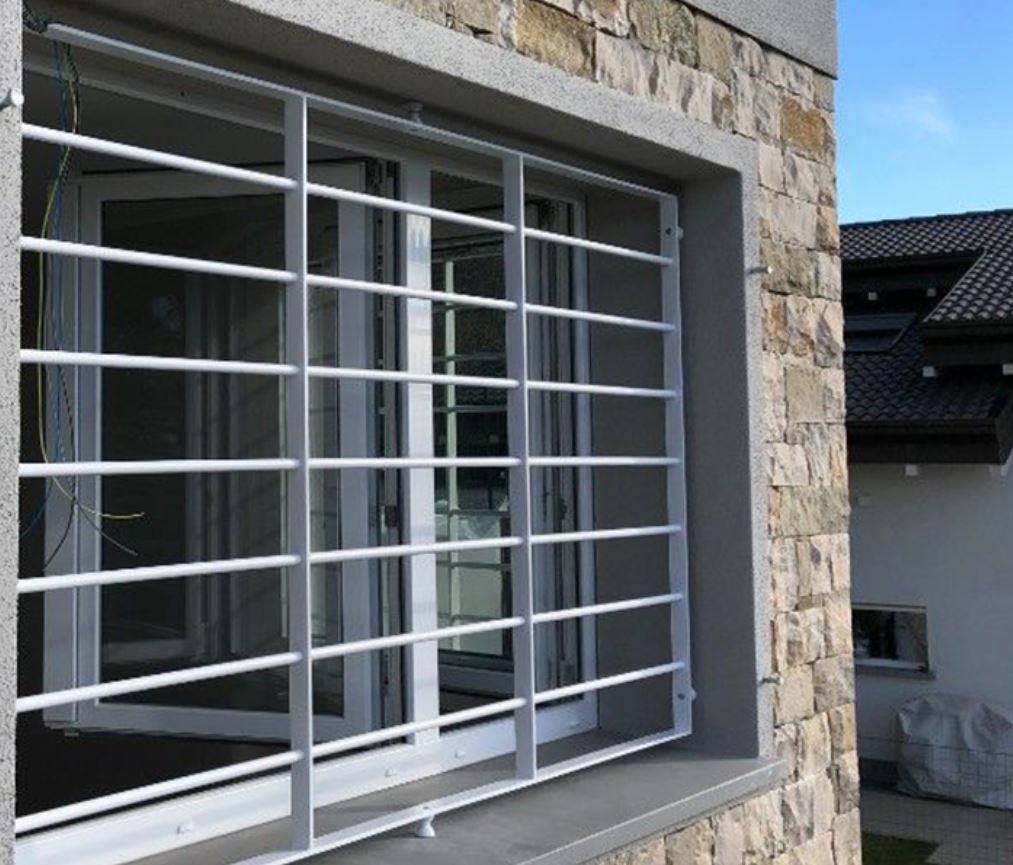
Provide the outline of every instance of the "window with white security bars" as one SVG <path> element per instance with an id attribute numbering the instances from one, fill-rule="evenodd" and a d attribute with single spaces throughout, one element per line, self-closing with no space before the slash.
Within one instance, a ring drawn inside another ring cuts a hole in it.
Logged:
<path id="1" fill-rule="evenodd" d="M 675 195 L 424 124 L 56 25 L 26 39 L 24 405 L 22 630 L 32 642 L 19 701 L 19 862 L 123 863 L 260 825 L 284 825 L 283 835 L 249 861 L 284 863 L 406 825 L 425 835 L 438 814 L 690 734 L 691 707 L 680 329 L 678 211 Z M 448 779 L 438 796 L 422 787 L 408 806 L 383 797 L 438 775 Z M 66 780 L 42 784 L 32 761 Z"/>

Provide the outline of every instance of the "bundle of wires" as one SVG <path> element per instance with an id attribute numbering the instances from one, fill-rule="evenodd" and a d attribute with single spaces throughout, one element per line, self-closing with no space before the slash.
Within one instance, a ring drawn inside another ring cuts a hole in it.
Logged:
<path id="1" fill-rule="evenodd" d="M 51 439 L 57 461 L 75 458 L 74 415 L 63 366 L 55 366 L 51 373 L 44 364 L 38 364 L 36 378 L 36 399 L 38 444 L 43 461 L 49 461 L 45 423 L 47 399 L 53 406 Z M 131 555 L 137 554 L 104 531 L 96 519 L 129 520 L 143 518 L 143 513 L 121 514 L 102 513 L 85 505 L 79 500 L 75 481 L 71 479 L 70 488 L 59 478 L 49 478 L 39 504 L 23 524 L 20 537 L 24 538 L 43 522 L 53 491 L 57 491 L 68 500 L 67 515 L 61 535 L 54 548 L 44 559 L 43 572 L 50 565 L 70 537 L 75 512 L 79 514 L 94 530 L 111 543 Z M 47 256 L 40 252 L 38 260 L 38 304 L 36 343 L 40 350 L 50 346 L 60 351 L 65 346 L 62 256 L 55 256 L 47 276 Z M 60 125 L 62 130 L 77 133 L 80 127 L 80 78 L 70 47 L 63 43 L 53 42 L 53 57 L 60 102 Z M 41 227 L 41 236 L 59 239 L 62 229 L 65 192 L 71 164 L 71 147 L 59 149 L 55 178 L 48 194 Z M 24 23 L 27 29 L 43 33 L 48 23 L 24 4 Z M 64 413 L 66 417 L 66 441 L 64 433 Z"/>

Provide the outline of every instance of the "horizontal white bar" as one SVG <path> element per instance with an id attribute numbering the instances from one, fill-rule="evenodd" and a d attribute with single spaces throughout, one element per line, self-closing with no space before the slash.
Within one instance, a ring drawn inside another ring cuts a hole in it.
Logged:
<path id="1" fill-rule="evenodd" d="M 524 618 L 512 617 L 478 622 L 422 632 L 393 635 L 319 647 L 314 649 L 311 654 L 313 661 L 343 656 L 351 654 L 393 648 L 419 643 L 437 641 L 456 637 L 495 631 L 509 630 L 523 624 Z"/>
<path id="2" fill-rule="evenodd" d="M 682 595 L 677 593 L 671 593 L 660 595 L 643 597 L 626 600 L 596 604 L 537 613 L 532 617 L 533 623 L 538 624 L 606 614 L 665 605 L 676 603 L 682 599 Z"/>
<path id="3" fill-rule="evenodd" d="M 502 714 L 513 711 L 525 705 L 525 699 L 514 698 L 438 716 L 433 718 L 386 728 L 316 745 L 313 749 L 313 758 L 320 758 L 406 736 L 429 729 L 440 728 Z"/>
<path id="4" fill-rule="evenodd" d="M 365 469 L 406 469 L 429 468 L 509 468 L 519 465 L 520 459 L 508 457 L 464 457 L 444 458 L 440 457 L 412 458 L 403 457 L 383 458 L 353 458 L 310 458 L 309 469 L 318 470 Z"/>
<path id="5" fill-rule="evenodd" d="M 450 374 L 412 373 L 402 371 L 312 366 L 307 369 L 311 377 L 330 379 L 346 379 L 387 382 L 408 382 L 501 389 L 516 389 L 519 383 L 514 379 Z"/>
<path id="6" fill-rule="evenodd" d="M 439 542 L 430 544 L 398 545 L 322 551 L 312 553 L 309 561 L 313 565 L 349 561 L 367 560 L 429 554 L 436 555 L 454 552 L 510 548 L 521 544 L 521 539 L 517 537 L 502 537 L 498 538 Z"/>
<path id="7" fill-rule="evenodd" d="M 674 262 L 670 257 L 572 236 L 533 228 L 525 228 L 524 233 L 528 238 L 575 247 L 658 265 L 670 265 Z"/>
<path id="8" fill-rule="evenodd" d="M 288 751 L 283 753 L 234 764 L 87 800 L 21 817 L 15 820 L 15 833 L 20 834 L 165 797 L 220 783 L 238 779 L 292 765 L 303 758 L 300 751 Z"/>
<path id="9" fill-rule="evenodd" d="M 520 152 L 480 139 L 372 109 L 301 91 L 296 89 L 108 38 L 70 26 L 53 23 L 47 26 L 46 35 L 53 39 L 156 68 L 169 70 L 246 91 L 282 99 L 296 96 L 306 98 L 310 108 L 338 116 L 355 119 L 383 129 L 391 129 L 411 137 L 424 139 L 496 157 L 516 155 Z M 672 197 L 670 193 L 536 155 L 522 153 L 527 165 L 594 184 L 649 198 L 666 200 Z"/>
<path id="10" fill-rule="evenodd" d="M 506 354 L 502 352 L 463 352 L 461 353 L 442 355 L 433 354 L 433 363 L 446 363 L 463 361 L 468 362 L 491 361 L 500 361 L 505 360 Z"/>
<path id="11" fill-rule="evenodd" d="M 289 271 L 185 257 L 33 237 L 21 236 L 21 250 L 86 258 L 105 261 L 191 272 L 276 282 L 292 282 L 296 276 Z"/>
<path id="12" fill-rule="evenodd" d="M 658 200 L 667 200 L 675 197 L 670 193 L 665 191 L 600 173 L 571 164 L 531 154 L 524 154 L 526 169 L 536 168 L 558 175 L 640 197 Z"/>
<path id="13" fill-rule="evenodd" d="M 51 590 L 70 589 L 91 586 L 135 583 L 155 580 L 215 574 L 228 574 L 289 567 L 299 563 L 299 557 L 294 555 L 275 555 L 269 556 L 229 559 L 156 566 L 152 566 L 19 579 L 17 583 L 17 594 L 28 594 Z"/>
<path id="14" fill-rule="evenodd" d="M 28 139 L 107 155 L 197 173 L 254 184 L 280 190 L 287 190 L 295 188 L 295 181 L 285 177 L 145 148 L 31 124 L 22 124 L 23 136 Z"/>
<path id="15" fill-rule="evenodd" d="M 504 222 L 438 208 L 415 204 L 403 201 L 315 183 L 308 183 L 306 188 L 308 194 L 335 200 L 350 202 L 378 208 L 421 216 L 444 222 L 453 223 L 505 234 L 514 233 L 516 229 L 514 225 Z"/>
<path id="16" fill-rule="evenodd" d="M 674 332 L 674 325 L 665 322 L 614 315 L 602 313 L 536 304 L 526 304 L 525 308 L 528 313 L 550 317 L 572 319 L 596 323 L 662 332 Z"/>
<path id="17" fill-rule="evenodd" d="M 190 473 L 199 474 L 222 472 L 237 472 L 291 470 L 297 467 L 298 460 L 286 458 L 266 459 L 215 459 L 127 461 L 22 463 L 19 468 L 19 476 L 23 478 L 62 477 L 99 475 L 103 476 L 148 474 L 152 475 Z"/>
<path id="18" fill-rule="evenodd" d="M 585 693 L 665 675 L 683 669 L 685 665 L 681 662 L 671 662 L 665 664 L 644 668 L 626 673 L 608 676 L 589 681 L 538 692 L 535 696 L 535 703 L 539 704 Z"/>
<path id="19" fill-rule="evenodd" d="M 506 300 L 463 294 L 452 294 L 445 292 L 409 288 L 392 284 L 313 274 L 309 274 L 306 280 L 308 285 L 321 288 L 341 289 L 361 291 L 384 295 L 396 296 L 480 308 L 487 308 L 508 311 L 517 309 L 517 304 Z"/>
<path id="20" fill-rule="evenodd" d="M 650 748 L 685 737 L 687 734 L 670 729 L 590 752 L 540 768 L 535 783 L 542 782 L 610 761 Z"/>
<path id="21" fill-rule="evenodd" d="M 24 363 L 146 370 L 153 370 L 279 376 L 292 376 L 297 371 L 294 365 L 270 363 L 154 356 L 29 349 L 20 349 L 20 359 Z"/>
<path id="22" fill-rule="evenodd" d="M 16 712 L 21 713 L 84 701 L 96 700 L 162 688 L 289 666 L 300 660 L 301 656 L 297 651 L 183 669 L 62 690 L 48 692 L 16 699 Z"/>
<path id="23" fill-rule="evenodd" d="M 552 544 L 589 541 L 598 541 L 631 538 L 648 537 L 673 534 L 681 530 L 681 526 L 673 525 L 633 527 L 614 529 L 603 529 L 558 533 L 539 534 L 531 537 L 531 544 Z"/>
<path id="24" fill-rule="evenodd" d="M 681 464 L 681 460 L 676 457 L 646 457 L 624 456 L 540 456 L 529 458 L 529 464 L 534 467 L 668 467 Z"/>
<path id="25" fill-rule="evenodd" d="M 640 397 L 666 399 L 674 399 L 678 395 L 676 390 L 578 383 L 529 380 L 527 384 L 529 390 L 534 391 L 628 397 Z"/>

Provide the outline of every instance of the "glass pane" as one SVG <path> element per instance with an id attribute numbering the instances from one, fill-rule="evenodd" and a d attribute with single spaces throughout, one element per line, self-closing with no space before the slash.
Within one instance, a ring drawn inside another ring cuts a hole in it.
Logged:
<path id="1" fill-rule="evenodd" d="M 920 669 L 928 669 L 927 617 L 924 611 L 859 608 L 853 610 L 853 630 L 855 657 L 859 662 Z"/>
<path id="2" fill-rule="evenodd" d="M 100 591 L 101 678 L 113 679 L 287 650 L 285 571 L 272 570 L 110 587 Z M 285 488 L 280 471 L 113 477 L 101 481 L 102 509 L 111 514 L 144 513 L 139 519 L 103 519 L 102 566 L 108 568 L 275 554 L 285 550 Z M 266 376 L 109 370 L 102 374 L 102 449 L 104 459 L 270 458 L 284 454 L 285 391 L 282 380 Z M 284 288 L 278 285 L 216 276 L 108 265 L 103 268 L 102 351 L 278 362 L 284 359 Z M 103 210 L 103 241 L 109 245 L 278 268 L 284 265 L 282 197 L 266 195 L 109 202 Z M 287 669 L 123 697 L 123 702 L 266 711 L 287 711 Z M 322 569 L 314 573 L 313 630 L 318 643 L 341 640 L 341 570 Z M 317 544 L 338 547 L 338 490 L 336 473 L 321 473 L 313 479 L 312 526 Z M 334 293 L 313 296 L 310 325 L 312 363 L 336 363 L 338 312 Z M 311 253 L 317 270 L 333 270 L 337 260 L 337 208 L 318 200 L 310 207 Z M 316 665 L 316 703 L 322 713 L 341 715 L 344 697 L 341 660 Z M 314 439 L 338 438 L 336 395 L 332 390 L 316 394 L 310 422 Z"/>
<path id="3" fill-rule="evenodd" d="M 441 627 L 507 617 L 513 613 L 509 549 L 450 553 L 437 558 L 438 614 Z M 437 540 L 485 539 L 509 536 L 509 472 L 503 469 L 454 468 L 436 471 Z M 434 389 L 436 455 L 453 457 L 508 456 L 507 392 L 501 389 L 452 386 Z M 441 708 L 446 712 L 486 699 L 499 699 L 513 693 L 512 631 L 496 631 L 444 640 L 440 645 Z M 453 374 L 506 377 L 506 313 L 493 310 L 433 305 L 434 371 Z M 504 297 L 503 238 L 450 226 L 434 226 L 432 281 L 434 290 L 491 297 Z M 577 604 L 577 551 L 570 545 L 538 549 L 535 564 L 536 604 L 541 610 Z M 538 682 L 540 689 L 575 680 L 579 672 L 576 623 L 547 627 L 539 637 Z M 576 489 L 568 472 L 566 477 L 533 477 L 532 501 L 535 531 L 560 530 L 574 522 Z M 574 431 L 572 412 L 567 402 L 558 400 L 547 413 L 532 399 L 532 452 L 572 453 Z M 540 294 L 553 303 L 570 303 L 568 256 L 550 260 L 534 252 L 528 274 L 532 297 Z M 551 375 L 560 375 L 559 365 L 572 361 L 565 324 L 558 334 L 552 327 L 532 338 L 532 377 L 543 377 L 544 368 L 552 367 Z M 535 203 L 528 206 L 528 221 L 542 225 L 548 216 L 567 215 L 566 206 Z M 502 219 L 501 204 L 472 210 L 479 215 Z M 474 187 L 469 198 L 475 202 L 495 197 L 487 188 Z"/>

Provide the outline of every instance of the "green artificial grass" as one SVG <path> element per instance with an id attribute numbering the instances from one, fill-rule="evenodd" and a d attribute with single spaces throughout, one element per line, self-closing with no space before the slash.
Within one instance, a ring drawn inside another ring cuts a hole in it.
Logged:
<path id="1" fill-rule="evenodd" d="M 863 861 L 864 865 L 925 865 L 937 845 L 928 842 L 916 841 L 864 833 L 862 837 Z"/>

